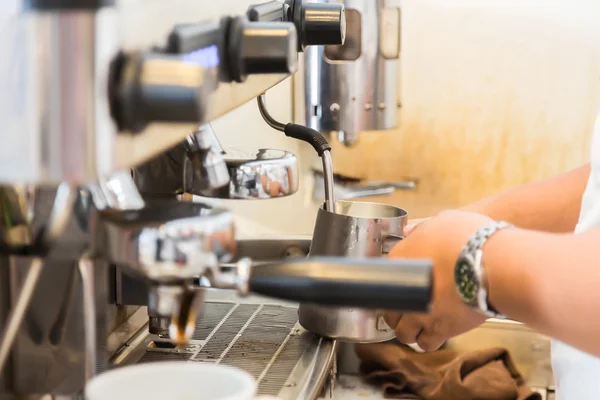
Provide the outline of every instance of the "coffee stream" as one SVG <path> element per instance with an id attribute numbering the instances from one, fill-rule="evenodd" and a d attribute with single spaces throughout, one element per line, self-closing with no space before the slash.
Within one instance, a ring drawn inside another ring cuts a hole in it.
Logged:
<path id="1" fill-rule="evenodd" d="M 183 292 L 179 309 L 172 317 L 169 329 L 169 335 L 173 343 L 177 346 L 184 346 L 188 344 L 194 332 L 199 310 L 201 306 L 201 297 L 199 291 L 192 288 L 185 288 L 184 292 Z"/>
<path id="2" fill-rule="evenodd" d="M 325 210 L 334 213 L 336 212 L 335 205 L 336 204 L 334 190 L 333 165 L 331 154 L 332 153 L 329 150 L 323 151 L 322 157 L 323 169 L 325 200 Z"/>

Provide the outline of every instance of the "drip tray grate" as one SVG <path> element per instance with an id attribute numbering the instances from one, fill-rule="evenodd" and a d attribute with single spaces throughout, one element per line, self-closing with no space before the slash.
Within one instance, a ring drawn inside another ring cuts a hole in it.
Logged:
<path id="1" fill-rule="evenodd" d="M 297 307 L 268 304 L 249 304 L 218 302 L 206 302 L 203 317 L 196 326 L 196 331 L 192 341 L 187 347 L 174 349 L 156 347 L 150 342 L 137 363 L 169 361 L 179 361 L 219 363 L 243 369 L 252 375 L 258 382 L 259 395 L 268 395 L 277 396 L 283 388 L 304 353 L 315 341 L 315 337 L 298 326 Z"/>

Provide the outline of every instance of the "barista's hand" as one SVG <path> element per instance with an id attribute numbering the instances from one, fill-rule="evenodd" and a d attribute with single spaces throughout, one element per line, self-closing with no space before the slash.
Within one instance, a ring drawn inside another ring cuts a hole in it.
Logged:
<path id="1" fill-rule="evenodd" d="M 409 235 L 419 224 L 429 219 L 430 218 L 423 218 L 419 219 L 415 219 L 409 220 L 406 226 L 403 231 L 405 237 Z"/>
<path id="2" fill-rule="evenodd" d="M 459 253 L 472 235 L 481 227 L 491 222 L 488 217 L 459 211 L 445 211 L 416 225 L 408 237 L 397 244 L 390 253 L 390 257 L 397 258 L 430 259 L 433 263 L 433 277 L 434 287 L 432 308 L 430 314 L 407 314 L 387 313 L 386 318 L 389 325 L 395 328 L 396 335 L 401 342 L 407 344 L 417 343 L 422 350 L 429 351 L 436 350 L 448 339 L 472 329 L 483 323 L 486 318 L 463 303 L 457 291 L 454 281 L 454 269 Z"/>

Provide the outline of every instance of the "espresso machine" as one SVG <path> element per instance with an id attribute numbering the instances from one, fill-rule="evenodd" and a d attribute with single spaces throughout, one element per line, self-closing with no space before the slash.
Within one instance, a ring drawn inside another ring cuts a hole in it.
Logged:
<path id="1" fill-rule="evenodd" d="M 298 161 L 292 153 L 275 149 L 228 149 L 221 146 L 210 122 L 262 94 L 297 71 L 299 52 L 323 45 L 343 45 L 346 13 L 341 4 L 312 4 L 300 0 L 276 1 L 250 7 L 244 15 L 226 15 L 216 20 L 203 20 L 201 10 L 210 8 L 211 2 L 191 2 L 198 15 L 193 22 L 172 20 L 169 34 L 156 41 L 149 32 L 136 28 L 135 39 L 122 45 L 120 35 L 134 13 L 165 22 L 159 3 L 135 4 L 135 0 L 16 0 L 1 13 L 0 66 L 0 132 L 4 145 L 0 151 L 0 189 L 3 218 L 0 227 L 0 398 L 79 398 L 87 381 L 101 372 L 133 363 L 167 360 L 229 364 L 247 370 L 259 381 L 259 392 L 291 399 L 315 399 L 334 376 L 337 341 L 310 333 L 298 324 L 297 303 L 426 312 L 431 298 L 431 264 L 425 260 L 387 261 L 334 256 L 304 257 L 312 243 L 303 239 L 274 241 L 264 238 L 243 241 L 237 239 L 233 212 L 209 205 L 200 199 L 264 200 L 293 195 L 298 189 Z M 309 141 L 321 154 L 330 151 L 327 142 L 307 127 L 284 124 L 282 130 L 296 139 Z M 274 125 L 262 101 L 260 112 Z"/>

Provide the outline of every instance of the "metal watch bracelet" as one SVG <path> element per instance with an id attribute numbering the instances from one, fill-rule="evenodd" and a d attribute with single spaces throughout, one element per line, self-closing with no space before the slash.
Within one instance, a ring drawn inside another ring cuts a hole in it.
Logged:
<path id="1" fill-rule="evenodd" d="M 461 252 L 461 256 L 457 262 L 457 270 L 463 262 L 472 263 L 473 273 L 473 278 L 477 281 L 473 283 L 477 290 L 475 297 L 470 301 L 464 297 L 462 292 L 461 296 L 467 304 L 476 308 L 488 317 L 493 318 L 505 319 L 505 316 L 500 313 L 490 304 L 489 297 L 489 286 L 483 256 L 483 246 L 491 236 L 502 229 L 514 227 L 512 224 L 502 221 L 497 221 L 479 229 L 469 240 Z M 459 284 L 457 279 L 457 285 Z"/>

